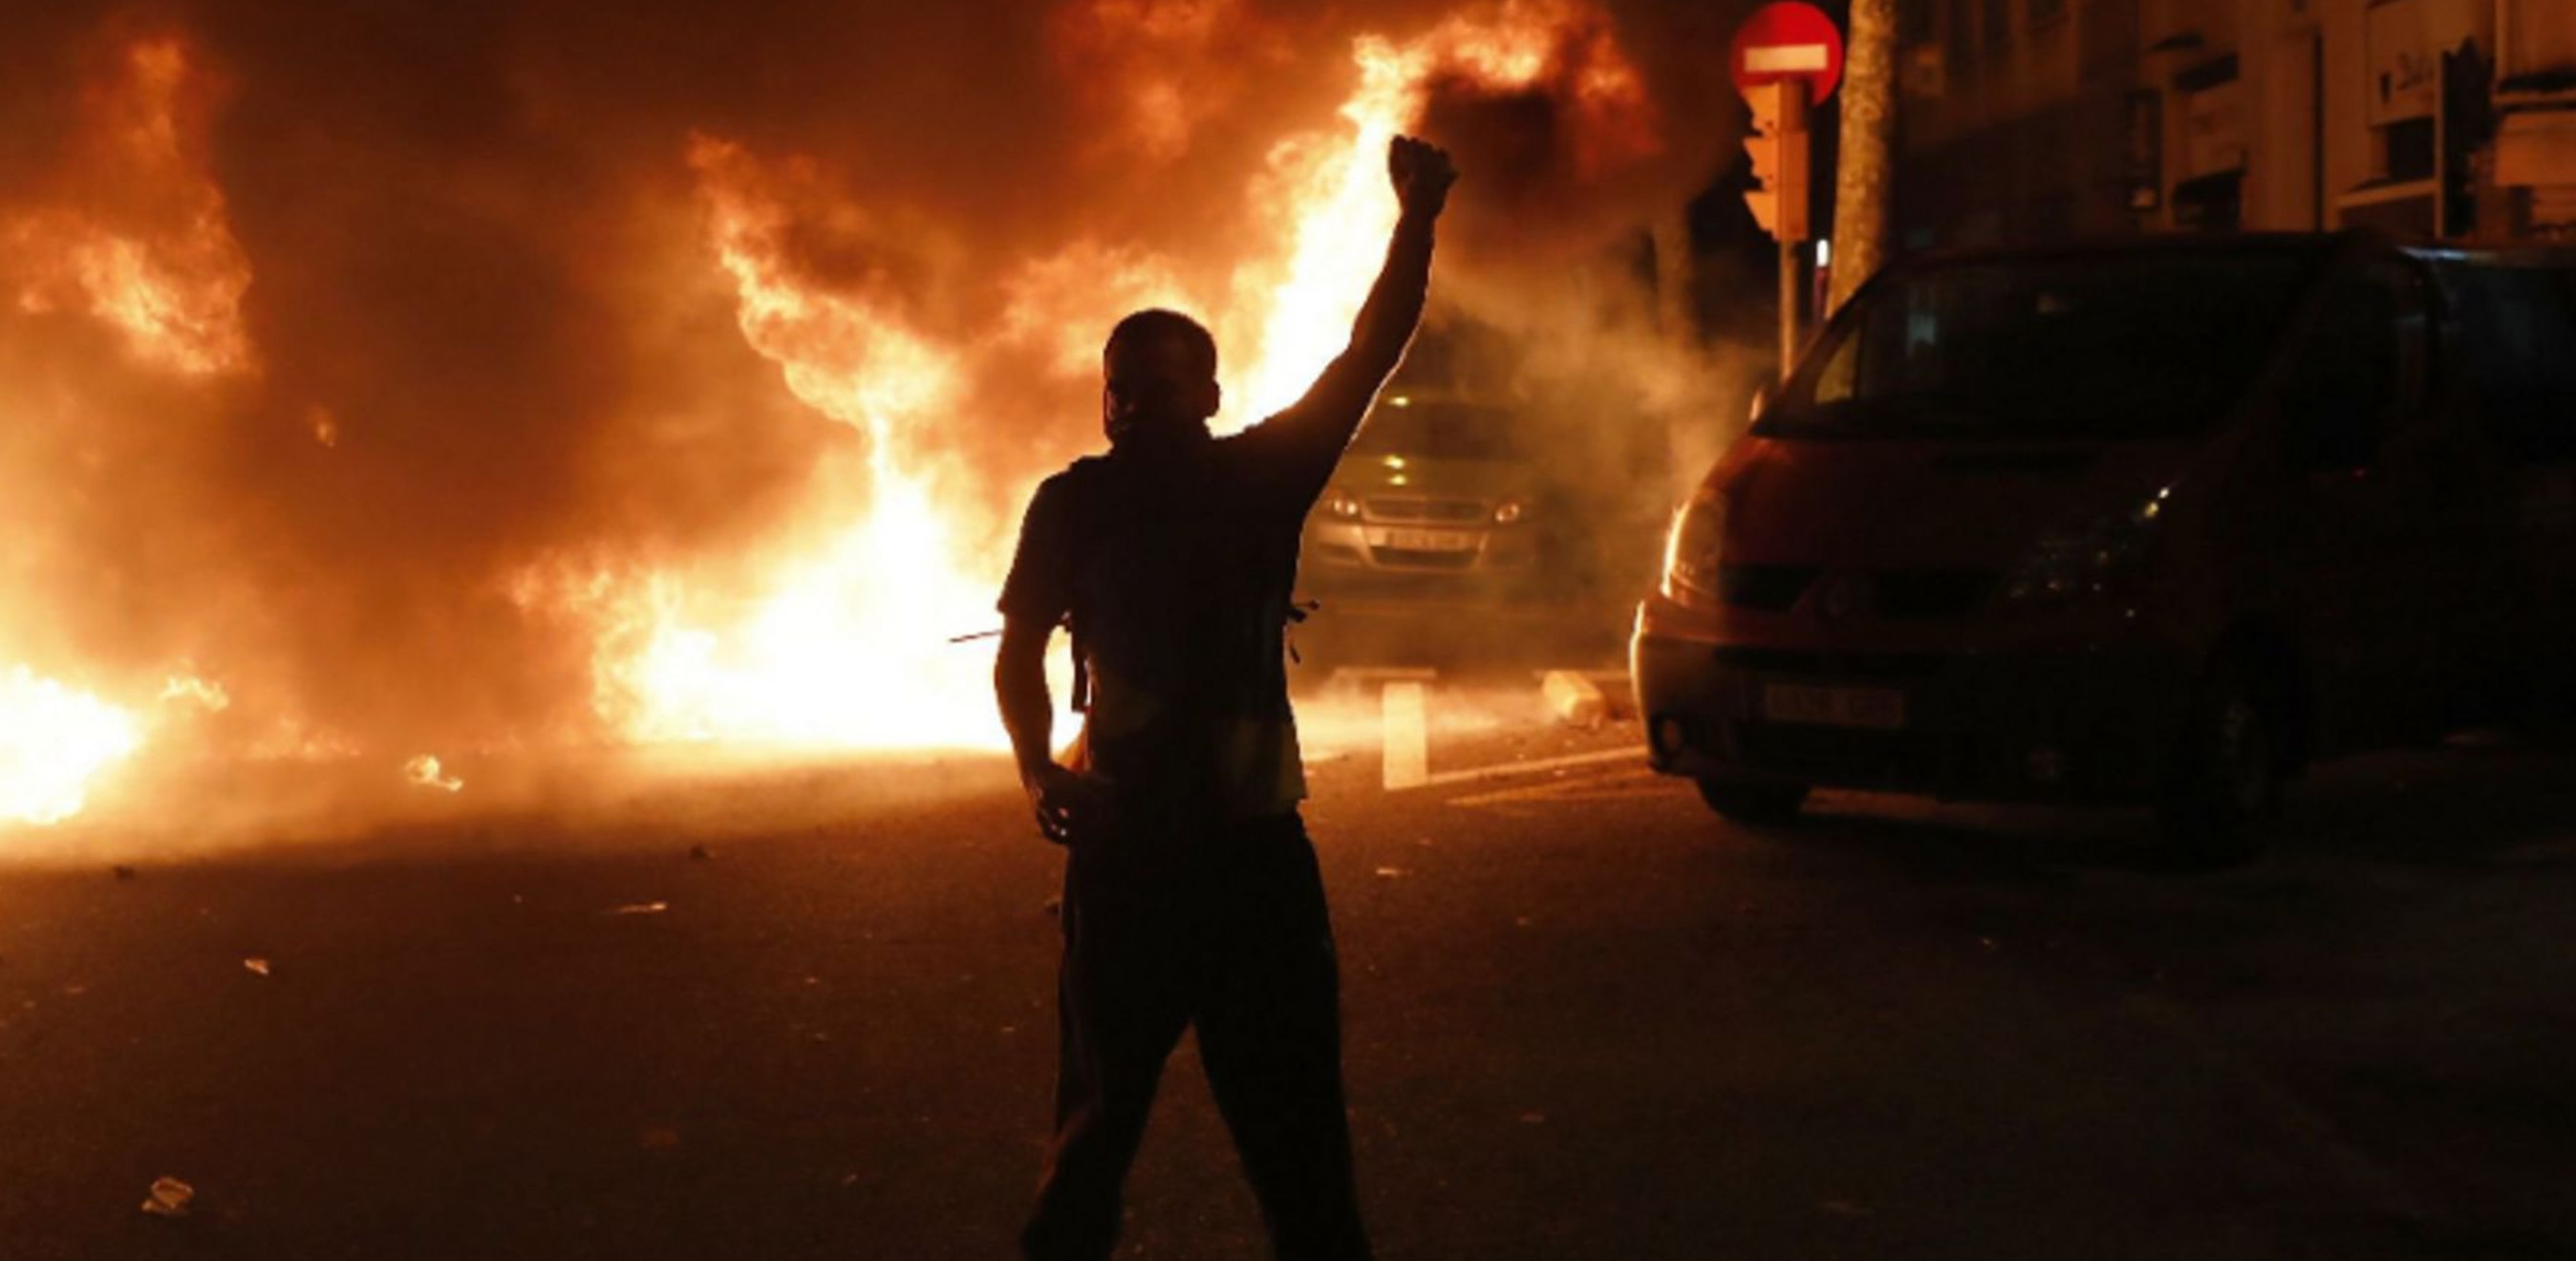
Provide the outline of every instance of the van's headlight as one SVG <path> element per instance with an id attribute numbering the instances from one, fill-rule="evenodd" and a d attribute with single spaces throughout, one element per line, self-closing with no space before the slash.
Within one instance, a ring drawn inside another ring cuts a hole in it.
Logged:
<path id="1" fill-rule="evenodd" d="M 1355 519 L 1361 515 L 1361 504 L 1357 497 L 1338 489 L 1329 489 L 1322 499 L 1321 504 L 1326 513 L 1334 518 Z"/>
<path id="2" fill-rule="evenodd" d="M 1675 515 L 1667 536 L 1661 586 L 1662 595 L 1680 604 L 1715 603 L 1718 593 L 1718 576 L 1725 519 L 1725 499 L 1714 488 L 1702 487 Z"/>
<path id="3" fill-rule="evenodd" d="M 1525 506 L 1519 499 L 1504 499 L 1493 509 L 1492 519 L 1496 524 L 1509 525 L 1521 520 L 1525 512 Z"/>
<path id="4" fill-rule="evenodd" d="M 2007 600 L 2025 605 L 2086 599 L 2131 590 L 2143 574 L 2171 492 L 2166 489 L 2133 509 L 2070 522 L 2045 531 L 2007 578 L 2004 589 Z"/>

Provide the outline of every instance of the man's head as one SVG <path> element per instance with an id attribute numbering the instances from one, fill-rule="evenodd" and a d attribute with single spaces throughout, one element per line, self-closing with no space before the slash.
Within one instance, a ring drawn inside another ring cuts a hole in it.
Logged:
<path id="1" fill-rule="evenodd" d="M 1146 309 L 1127 316 L 1113 329 L 1104 350 L 1103 428 L 1113 446 L 1142 437 L 1203 435 L 1206 421 L 1218 410 L 1221 394 L 1216 378 L 1217 354 L 1214 340 L 1205 328 L 1185 315 L 1162 309 Z"/>

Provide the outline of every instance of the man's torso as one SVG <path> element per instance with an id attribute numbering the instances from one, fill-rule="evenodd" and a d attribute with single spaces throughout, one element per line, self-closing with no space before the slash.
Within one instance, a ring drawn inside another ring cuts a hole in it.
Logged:
<path id="1" fill-rule="evenodd" d="M 1090 763 L 1131 811 L 1269 815 L 1292 811 L 1305 790 L 1294 721 L 1286 693 L 1283 635 L 1293 584 L 1304 505 L 1247 444 L 1217 438 L 1190 450 L 1145 456 L 1125 452 L 1079 461 L 1056 480 L 1068 506 L 1059 521 L 1074 534 L 1067 549 L 1072 628 L 1091 685 L 1084 741 Z"/>

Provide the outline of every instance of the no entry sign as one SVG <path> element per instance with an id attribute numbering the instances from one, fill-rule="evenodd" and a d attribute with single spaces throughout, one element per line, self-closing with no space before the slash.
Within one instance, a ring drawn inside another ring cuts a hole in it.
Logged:
<path id="1" fill-rule="evenodd" d="M 1744 22 L 1733 37 L 1730 60 L 1734 82 L 1740 91 L 1773 82 L 1793 80 L 1807 84 L 1810 104 L 1821 104 L 1837 87 L 1845 64 L 1842 34 L 1829 16 L 1812 4 L 1784 0 L 1763 5 Z"/>

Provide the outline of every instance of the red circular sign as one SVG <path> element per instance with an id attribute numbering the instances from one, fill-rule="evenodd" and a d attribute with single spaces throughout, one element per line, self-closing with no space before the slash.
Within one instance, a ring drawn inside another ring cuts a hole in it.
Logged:
<path id="1" fill-rule="evenodd" d="M 1811 104 L 1821 104 L 1838 86 L 1844 66 L 1844 45 L 1841 32 L 1829 16 L 1813 5 L 1792 0 L 1764 4 L 1739 27 L 1731 43 L 1730 64 L 1735 85 L 1740 90 L 1782 80 L 1798 80 L 1808 84 Z"/>

